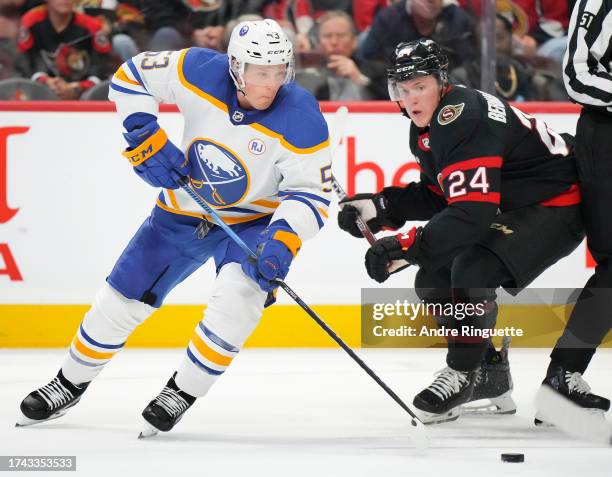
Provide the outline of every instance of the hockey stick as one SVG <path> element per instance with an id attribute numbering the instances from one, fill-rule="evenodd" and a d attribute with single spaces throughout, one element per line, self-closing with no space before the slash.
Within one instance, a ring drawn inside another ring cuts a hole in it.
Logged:
<path id="1" fill-rule="evenodd" d="M 282 280 L 276 278 L 274 281 L 341 347 L 378 385 L 384 389 L 386 393 L 412 417 L 411 422 L 411 426 L 423 429 L 423 424 L 410 408 L 403 402 L 401 398 L 382 381 L 378 376 L 339 336 Z M 189 184 L 189 179 L 173 170 L 175 179 L 181 188 L 199 205 L 207 212 L 213 220 L 247 255 L 250 259 L 257 260 L 257 256 L 248 246 L 219 216 L 215 210 L 196 193 L 191 188 Z"/>
<path id="2" fill-rule="evenodd" d="M 340 106 L 334 115 L 334 137 L 332 143 L 331 156 L 334 157 L 337 149 L 342 139 L 345 135 L 346 124 L 348 119 L 348 108 L 345 106 Z M 359 230 L 371 245 L 377 240 L 374 235 L 360 215 L 357 215 L 356 224 Z M 348 196 L 333 174 L 331 177 L 332 188 L 340 201 Z"/>

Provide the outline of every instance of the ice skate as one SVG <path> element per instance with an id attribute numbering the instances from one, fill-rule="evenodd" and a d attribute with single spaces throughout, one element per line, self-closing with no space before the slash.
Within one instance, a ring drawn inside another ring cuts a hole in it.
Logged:
<path id="1" fill-rule="evenodd" d="M 468 415 L 485 415 L 512 414 L 516 413 L 516 405 L 512 397 L 513 383 L 509 365 L 508 352 L 511 337 L 505 337 L 502 343 L 502 348 L 498 351 L 493 348 L 489 349 L 481 365 L 476 371 L 476 380 L 472 397 L 468 402 L 462 406 L 462 413 Z"/>
<path id="2" fill-rule="evenodd" d="M 463 404 L 469 401 L 473 393 L 476 376 L 476 372 L 463 372 L 447 367 L 435 374 L 438 374 L 431 385 L 416 395 L 413 401 L 414 406 L 418 409 L 417 415 L 424 424 L 433 424 L 456 420 L 461 414 Z"/>
<path id="3" fill-rule="evenodd" d="M 73 384 L 65 378 L 60 370 L 57 375 L 51 382 L 29 394 L 22 402 L 20 406 L 21 414 L 15 427 L 20 427 L 27 426 L 44 422 L 58 418 L 66 414 L 68 410 L 77 404 L 90 383 L 84 383 L 77 385 Z"/>
<path id="4" fill-rule="evenodd" d="M 166 432 L 171 430 L 180 420 L 188 408 L 195 402 L 196 398 L 179 389 L 174 379 L 176 375 L 175 372 L 166 385 L 157 397 L 150 402 L 143 412 L 142 416 L 146 422 L 145 426 L 141 432 L 138 438 L 144 438 L 156 435 L 159 431 Z"/>
<path id="5" fill-rule="evenodd" d="M 590 412 L 599 416 L 603 419 L 603 414 L 610 409 L 610 400 L 604 397 L 591 393 L 591 389 L 580 373 L 568 371 L 560 366 L 553 366 L 551 365 L 547 371 L 547 375 L 542 384 L 547 386 L 562 396 L 568 399 L 580 407 L 589 410 Z M 542 416 L 541 412 L 537 410 L 534 422 L 535 426 L 550 426 Z"/>

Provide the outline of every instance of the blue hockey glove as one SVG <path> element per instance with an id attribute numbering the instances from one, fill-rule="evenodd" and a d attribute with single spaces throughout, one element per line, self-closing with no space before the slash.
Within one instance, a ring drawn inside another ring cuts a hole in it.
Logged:
<path id="1" fill-rule="evenodd" d="M 154 187 L 161 187 L 171 189 L 175 189 L 179 187 L 170 171 L 175 170 L 182 175 L 189 175 L 189 163 L 183 152 L 169 140 L 164 130 L 160 128 L 155 117 L 144 113 L 137 113 L 126 118 L 124 125 L 128 131 L 124 136 L 130 147 L 122 153 L 134 167 L 134 172 L 146 182 Z"/>
<path id="2" fill-rule="evenodd" d="M 256 243 L 257 260 L 246 257 L 241 263 L 244 273 L 259 284 L 260 288 L 268 293 L 279 286 L 270 280 L 278 279 L 284 279 L 288 273 L 291 262 L 301 247 L 301 240 L 285 220 L 279 220 L 269 225 L 259 236 Z"/>

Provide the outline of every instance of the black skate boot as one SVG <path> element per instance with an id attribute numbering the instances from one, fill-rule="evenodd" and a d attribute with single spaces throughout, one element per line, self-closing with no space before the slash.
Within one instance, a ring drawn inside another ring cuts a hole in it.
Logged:
<path id="1" fill-rule="evenodd" d="M 166 432 L 171 430 L 178 422 L 182 417 L 187 409 L 195 402 L 196 398 L 179 389 L 175 381 L 176 371 L 158 396 L 150 402 L 143 412 L 142 416 L 148 424 L 144 430 L 140 433 L 139 438 L 149 437 L 154 435 L 161 431 Z"/>
<path id="2" fill-rule="evenodd" d="M 551 363 L 547 371 L 547 375 L 542 384 L 547 385 L 562 396 L 570 400 L 577 405 L 603 417 L 603 413 L 610 409 L 610 400 L 604 397 L 590 393 L 590 387 L 578 372 L 572 372 L 565 369 L 561 366 Z M 544 421 L 540 413 L 536 412 L 534 423 L 537 427 L 550 425 Z"/>
<path id="3" fill-rule="evenodd" d="M 476 371 L 476 380 L 473 393 L 469 402 L 464 405 L 462 410 L 464 414 L 479 415 L 512 414 L 516 413 L 516 405 L 512 398 L 513 384 L 508 357 L 508 348 L 511 341 L 510 337 L 503 337 L 502 348 L 498 351 L 491 345 L 481 365 Z M 480 403 L 475 403 L 482 400 L 487 400 Z"/>
<path id="4" fill-rule="evenodd" d="M 51 382 L 29 394 L 21 403 L 20 408 L 22 415 L 15 427 L 26 426 L 43 422 L 61 417 L 72 407 L 78 403 L 82 395 L 90 383 L 84 383 L 76 385 L 66 379 L 60 370 L 57 375 Z"/>
<path id="5" fill-rule="evenodd" d="M 462 372 L 448 367 L 438 372 L 431 385 L 416 395 L 413 401 L 414 406 L 420 411 L 418 415 L 421 421 L 426 425 L 450 421 L 457 419 L 461 413 L 461 405 L 469 401 L 471 398 L 474 388 L 476 372 Z"/>

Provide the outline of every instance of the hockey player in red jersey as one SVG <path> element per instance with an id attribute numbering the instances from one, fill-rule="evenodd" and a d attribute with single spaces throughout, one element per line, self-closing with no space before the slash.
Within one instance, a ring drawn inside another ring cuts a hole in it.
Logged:
<path id="1" fill-rule="evenodd" d="M 425 227 L 413 227 L 405 232 L 377 240 L 366 253 L 365 264 L 370 277 L 382 283 L 394 272 L 410 265 L 419 266 L 415 287 L 420 298 L 426 302 L 474 305 L 473 310 L 485 310 L 463 319 L 437 317 L 439 325 L 457 330 L 457 336 L 448 338 L 447 367 L 413 400 L 426 424 L 458 419 L 463 405 L 476 399 L 488 398 L 499 412 L 514 413 L 515 407 L 511 397 L 512 385 L 506 352 L 497 353 L 489 341 L 472 330 L 494 328 L 497 314 L 496 289 L 501 286 L 516 294 L 545 270 L 577 247 L 584 235 L 579 208 L 580 198 L 573 155 L 565 139 L 541 121 L 522 112 L 494 96 L 469 88 L 449 84 L 447 78 L 448 59 L 438 45 L 430 40 L 422 40 L 397 45 L 388 74 L 390 95 L 410 120 L 410 148 L 421 167 L 421 180 L 402 187 L 387 187 L 375 194 L 361 194 L 343 199 L 338 219 L 340 227 L 357 237 L 362 237 L 354 221 L 359 213 L 375 233 L 383 229 L 398 229 L 410 220 L 427 220 Z"/>

